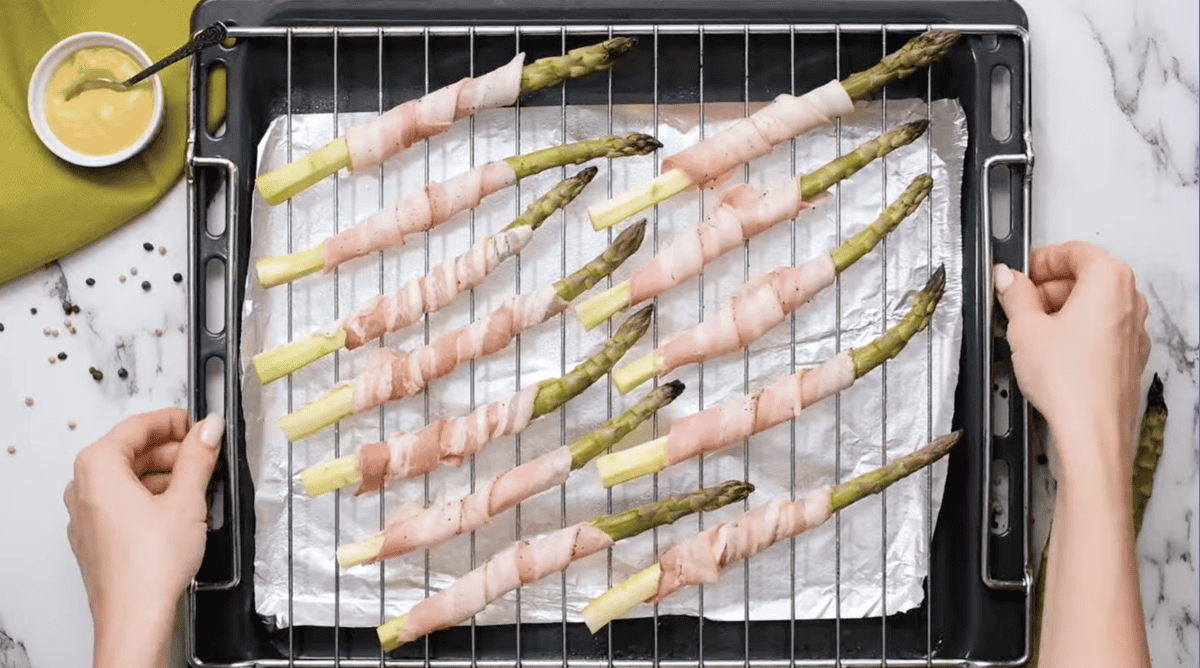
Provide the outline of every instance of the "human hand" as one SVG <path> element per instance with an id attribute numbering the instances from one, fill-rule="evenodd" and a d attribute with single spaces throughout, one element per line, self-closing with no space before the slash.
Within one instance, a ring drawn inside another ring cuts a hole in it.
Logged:
<path id="1" fill-rule="evenodd" d="M 172 408 L 129 417 L 76 456 L 73 478 L 63 494 L 69 514 L 68 537 L 80 567 L 95 627 L 94 666 L 162 666 L 177 601 L 200 566 L 206 538 L 206 490 L 218 453 L 225 421 L 216 413 L 189 428 L 185 410 Z"/>
<path id="2" fill-rule="evenodd" d="M 1131 267 L 1091 244 L 1077 241 L 1037 249 L 1030 254 L 1030 276 L 997 264 L 994 270 L 994 285 L 1009 322 L 1007 335 L 1018 385 L 1029 402 L 1042 413 L 1063 447 L 1059 454 L 1067 466 L 1098 454 L 1100 463 L 1114 462 L 1120 465 L 1118 472 L 1127 481 L 1132 465 L 1131 441 L 1139 396 L 1140 377 L 1150 351 L 1150 341 L 1144 327 L 1148 309 L 1146 300 L 1138 291 Z M 1092 436 L 1114 434 L 1115 438 L 1061 438 L 1081 434 Z M 1100 452 L 1090 452 L 1087 444 L 1102 444 Z"/>

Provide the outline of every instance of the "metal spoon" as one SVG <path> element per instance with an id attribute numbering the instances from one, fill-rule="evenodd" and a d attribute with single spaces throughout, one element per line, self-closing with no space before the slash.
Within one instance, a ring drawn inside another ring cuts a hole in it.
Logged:
<path id="1" fill-rule="evenodd" d="M 107 89 L 117 91 L 124 91 L 166 67 L 203 49 L 214 45 L 226 39 L 228 33 L 225 25 L 221 22 L 217 22 L 204 29 L 196 32 L 187 43 L 166 57 L 156 62 L 123 82 L 101 75 L 102 70 L 95 70 L 68 90 L 64 96 L 64 100 L 69 100 L 86 91 L 98 89 Z M 90 76 L 93 72 L 98 76 Z"/>

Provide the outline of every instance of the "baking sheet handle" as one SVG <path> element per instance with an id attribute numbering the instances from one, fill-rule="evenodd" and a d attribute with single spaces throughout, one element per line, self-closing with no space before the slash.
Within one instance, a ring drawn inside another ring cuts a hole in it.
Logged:
<path id="1" fill-rule="evenodd" d="M 236 266 L 235 243 L 231 230 L 237 229 L 239 170 L 234 162 L 225 158 L 191 156 L 188 162 L 189 179 L 196 179 L 196 169 L 215 168 L 224 172 L 225 222 L 223 231 L 215 236 L 208 231 L 204 201 L 189 201 L 189 244 L 200 244 L 199 252 L 189 252 L 189 301 L 191 333 L 198 345 L 191 346 L 189 355 L 198 357 L 189 360 L 189 410 L 193 420 L 201 419 L 212 407 L 198 405 L 206 402 L 209 378 L 204 372 L 210 360 L 215 358 L 223 361 L 223 405 L 228 406 L 237 405 L 238 377 L 236 369 L 237 351 L 233 349 L 234 339 L 228 335 L 237 322 L 239 302 L 235 281 L 224 280 L 224 323 L 220 331 L 211 331 L 205 323 L 208 293 L 206 269 L 210 260 L 217 259 L 231 267 Z M 214 506 L 221 504 L 229 513 L 220 529 L 210 528 L 210 534 L 224 529 L 229 535 L 231 573 L 227 579 L 214 582 L 192 581 L 194 591 L 226 591 L 236 588 L 241 583 L 241 524 L 238 468 L 239 422 L 235 417 L 227 414 L 225 430 L 225 472 L 224 489 L 228 493 L 212 500 Z M 194 187 L 188 189 L 192 199 L 197 199 Z"/>
<path id="2" fill-rule="evenodd" d="M 990 589 L 1026 592 L 1028 600 L 1033 580 L 1027 568 L 1020 579 L 1002 579 L 993 576 L 991 553 L 993 537 L 991 532 L 993 504 L 992 466 L 995 461 L 993 451 L 994 444 L 992 394 L 995 333 L 993 327 L 993 308 L 985 307 L 983 313 L 987 344 L 984 361 L 983 405 L 987 407 L 982 413 L 984 452 L 980 533 L 981 537 L 980 570 L 982 582 Z M 983 255 L 986 260 L 982 273 L 982 304 L 989 304 L 992 300 L 993 289 L 991 268 L 993 263 L 1002 260 L 993 256 L 993 237 L 990 227 L 992 217 L 990 189 L 986 186 L 993 168 L 1001 166 L 1019 166 L 1024 176 L 1020 207 L 1013 207 L 1011 214 L 1014 218 L 1011 228 L 1025 231 L 1022 241 L 1019 262 L 1008 261 L 1024 272 L 1028 271 L 1030 208 L 1030 182 L 1032 158 L 1029 154 L 1001 154 L 988 157 L 983 163 L 981 178 L 985 186 L 980 188 L 982 220 L 986 230 L 981 236 L 984 244 Z M 1028 452 L 1022 458 L 1022 493 L 1025 497 L 1018 506 L 1020 515 L 1012 513 L 1013 499 L 1007 499 L 1010 517 L 1017 518 L 1015 524 L 1022 533 L 1022 548 L 1027 551 L 1028 511 Z M 1022 396 L 1020 415 L 1028 415 L 1025 401 Z M 1023 418 L 1016 427 L 1026 431 L 1028 425 Z M 1010 476 L 1019 475 L 1014 467 L 1009 467 Z M 1023 555 L 1022 563 L 1028 565 L 1027 555 Z M 1027 443 L 1027 438 L 1022 438 L 1021 443 Z M 1014 398 L 1020 394 L 1014 389 Z"/>

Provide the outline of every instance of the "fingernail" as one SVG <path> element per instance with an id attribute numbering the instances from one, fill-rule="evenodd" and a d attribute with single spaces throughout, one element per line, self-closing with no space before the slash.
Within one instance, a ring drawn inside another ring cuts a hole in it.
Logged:
<path id="1" fill-rule="evenodd" d="M 221 440 L 224 428 L 224 420 L 222 415 L 214 412 L 209 414 L 203 421 L 200 429 L 199 436 L 200 440 L 205 444 L 211 447 L 217 447 Z"/>
<path id="2" fill-rule="evenodd" d="M 1014 277 L 1010 268 L 1006 264 L 1000 263 L 993 266 L 993 277 L 994 287 L 997 292 L 1002 293 L 1013 283 Z"/>

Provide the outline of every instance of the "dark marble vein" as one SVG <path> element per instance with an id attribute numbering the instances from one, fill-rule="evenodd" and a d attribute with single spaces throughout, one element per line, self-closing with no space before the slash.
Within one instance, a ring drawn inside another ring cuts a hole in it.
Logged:
<path id="1" fill-rule="evenodd" d="M 1190 376 L 1195 383 L 1195 374 L 1198 356 L 1200 356 L 1200 345 L 1189 342 L 1181 329 L 1170 315 L 1171 309 L 1167 308 L 1153 284 L 1147 284 L 1147 291 L 1155 303 L 1163 329 L 1164 340 L 1159 341 L 1166 346 L 1170 357 L 1174 363 L 1177 370 Z"/>
<path id="2" fill-rule="evenodd" d="M 1090 17 L 1085 15 L 1092 37 L 1101 50 L 1111 76 L 1114 101 L 1129 123 L 1150 149 L 1160 171 L 1170 175 L 1180 186 L 1194 186 L 1200 183 L 1200 144 L 1186 148 L 1187 152 L 1176 158 L 1176 150 L 1166 135 L 1163 114 L 1142 114 L 1141 101 L 1143 90 L 1147 85 L 1167 86 L 1173 83 L 1181 87 L 1200 105 L 1200 84 L 1183 78 L 1179 59 L 1162 53 L 1155 37 L 1143 37 L 1140 50 L 1131 50 L 1130 54 L 1136 61 L 1136 82 L 1131 91 L 1120 83 L 1117 68 L 1117 59 Z"/>
<path id="3" fill-rule="evenodd" d="M 15 640 L 0 628 L 0 668 L 31 668 L 31 666 L 24 644 Z"/>

